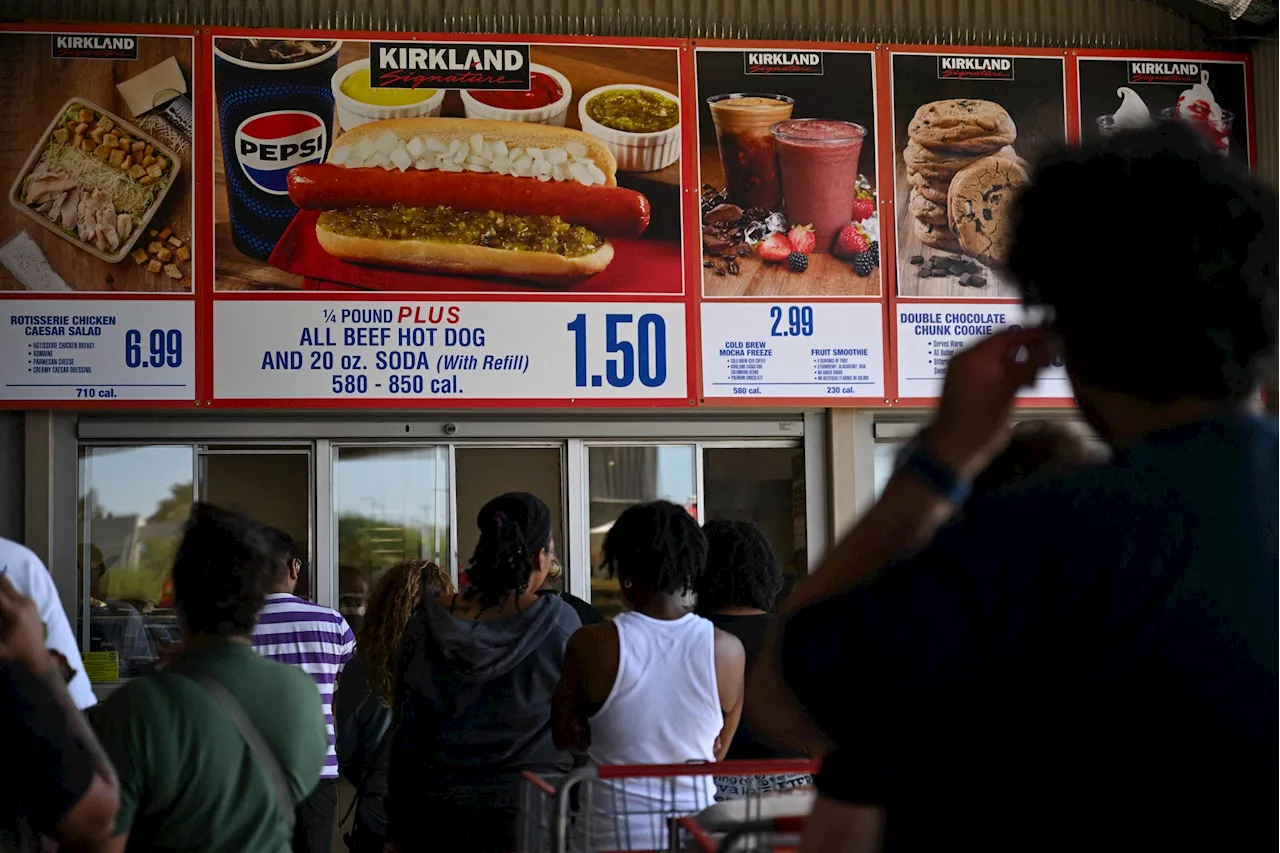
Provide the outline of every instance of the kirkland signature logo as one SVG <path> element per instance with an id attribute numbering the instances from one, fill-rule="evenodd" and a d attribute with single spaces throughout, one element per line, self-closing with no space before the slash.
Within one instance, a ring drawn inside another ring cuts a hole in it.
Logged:
<path id="1" fill-rule="evenodd" d="M 1151 61 L 1129 61 L 1128 78 L 1130 83 L 1194 84 L 1200 82 L 1201 66 L 1197 62 Z"/>
<path id="2" fill-rule="evenodd" d="M 1014 80 L 1014 63 L 1012 58 L 1005 57 L 959 56 L 938 56 L 938 79 L 973 79 Z"/>
<path id="3" fill-rule="evenodd" d="M 749 51 L 744 53 L 744 70 L 746 75 L 823 75 L 823 54 L 819 52 L 771 52 Z"/>
<path id="4" fill-rule="evenodd" d="M 383 88 L 448 88 L 474 90 L 528 91 L 530 87 L 530 69 L 529 46 L 500 43 L 375 43 L 370 43 L 370 62 L 373 86 Z"/>
<path id="5" fill-rule="evenodd" d="M 81 35 L 53 35 L 52 57 L 56 59 L 71 58 L 121 60 L 136 60 L 138 56 L 137 37 L 129 35 L 85 34 Z"/>

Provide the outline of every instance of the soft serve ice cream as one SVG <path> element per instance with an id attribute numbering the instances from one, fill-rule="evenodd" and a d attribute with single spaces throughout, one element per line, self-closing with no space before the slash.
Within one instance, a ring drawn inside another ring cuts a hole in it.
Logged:
<path id="1" fill-rule="evenodd" d="M 1098 127 L 1103 136 L 1109 136 L 1115 133 L 1140 129 L 1150 125 L 1151 117 L 1149 109 L 1136 91 L 1127 87 L 1117 88 L 1117 94 L 1122 100 L 1114 114 L 1100 116 L 1097 120 Z"/>
<path id="2" fill-rule="evenodd" d="M 1223 111 L 1208 85 L 1209 71 L 1201 71 L 1201 81 L 1182 92 L 1173 111 L 1176 117 L 1191 124 L 1199 130 L 1216 150 L 1225 155 L 1229 150 L 1231 125 L 1234 115 Z"/>
<path id="3" fill-rule="evenodd" d="M 1113 116 L 1113 125 L 1116 130 L 1134 130 L 1143 128 L 1151 124 L 1150 112 L 1144 101 L 1132 88 L 1122 87 L 1117 90 L 1117 94 L 1123 100 Z"/>

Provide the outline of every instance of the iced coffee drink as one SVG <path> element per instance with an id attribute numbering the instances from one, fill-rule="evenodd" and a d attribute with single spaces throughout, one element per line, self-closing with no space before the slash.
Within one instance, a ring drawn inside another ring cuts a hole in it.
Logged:
<path id="1" fill-rule="evenodd" d="M 780 209 L 782 198 L 777 152 L 771 126 L 790 118 L 794 100 L 784 95 L 736 93 L 713 96 L 708 101 L 715 127 L 728 200 L 741 207 L 775 211 Z"/>

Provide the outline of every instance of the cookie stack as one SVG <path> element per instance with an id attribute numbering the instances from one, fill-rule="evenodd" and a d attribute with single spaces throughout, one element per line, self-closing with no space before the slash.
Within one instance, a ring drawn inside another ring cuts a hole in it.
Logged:
<path id="1" fill-rule="evenodd" d="M 1016 127 L 1010 115 L 1001 105 L 990 101 L 970 99 L 948 99 L 925 104 L 919 107 L 908 127 L 909 142 L 903 152 L 910 189 L 908 204 L 916 237 L 926 246 L 953 252 L 965 251 L 960 238 L 954 227 L 949 208 L 949 197 L 953 180 L 961 171 L 985 158 L 996 157 L 1008 162 L 1019 161 L 1012 145 L 1017 135 Z"/>

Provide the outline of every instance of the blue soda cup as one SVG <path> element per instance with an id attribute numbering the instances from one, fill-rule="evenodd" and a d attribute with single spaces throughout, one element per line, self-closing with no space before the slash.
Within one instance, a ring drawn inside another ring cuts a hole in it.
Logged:
<path id="1" fill-rule="evenodd" d="M 234 244 L 241 253 L 265 262 L 298 210 L 288 197 L 287 174 L 296 165 L 323 162 L 331 145 L 335 104 L 330 81 L 337 69 L 340 41 L 324 39 L 217 38 L 214 44 L 214 81 L 223 156 L 230 226 Z"/>

